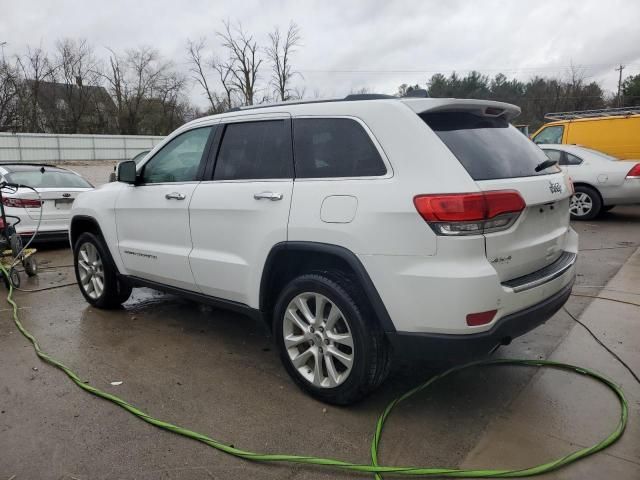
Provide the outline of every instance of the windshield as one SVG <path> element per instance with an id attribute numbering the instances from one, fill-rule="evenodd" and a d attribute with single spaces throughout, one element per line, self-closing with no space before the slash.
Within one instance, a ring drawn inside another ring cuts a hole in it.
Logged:
<path id="1" fill-rule="evenodd" d="M 23 171 L 13 172 L 5 175 L 8 182 L 11 183 L 29 186 L 33 188 L 92 188 L 92 185 L 82 178 L 74 173 L 56 170 L 47 170 L 43 173 L 38 170 L 32 170 L 28 171 Z"/>
<path id="2" fill-rule="evenodd" d="M 522 177 L 556 173 L 561 170 L 555 164 L 536 173 L 536 167 L 548 159 L 544 152 L 503 118 L 479 116 L 468 112 L 433 112 L 419 115 L 432 129 L 456 157 L 474 180 L 483 180 Z"/>

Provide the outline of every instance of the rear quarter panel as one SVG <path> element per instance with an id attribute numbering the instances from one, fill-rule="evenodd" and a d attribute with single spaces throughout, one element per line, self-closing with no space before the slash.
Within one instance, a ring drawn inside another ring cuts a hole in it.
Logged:
<path id="1" fill-rule="evenodd" d="M 477 191 L 478 187 L 450 151 L 411 109 L 394 100 L 389 102 L 367 102 L 358 107 L 336 104 L 327 106 L 326 114 L 318 112 L 316 116 L 334 117 L 347 116 L 354 118 L 364 125 L 381 155 L 386 160 L 388 172 L 384 177 L 330 179 L 297 179 L 295 183 L 288 230 L 288 239 L 292 241 L 313 241 L 340 245 L 359 255 L 411 255 L 430 256 L 436 254 L 437 240 L 435 234 L 418 214 L 413 203 L 414 196 L 423 193 L 447 193 Z M 357 209 L 351 221 L 342 223 L 330 223 L 322 220 L 322 204 L 328 196 L 349 196 L 357 198 Z M 293 114 L 294 119 L 306 116 Z"/>

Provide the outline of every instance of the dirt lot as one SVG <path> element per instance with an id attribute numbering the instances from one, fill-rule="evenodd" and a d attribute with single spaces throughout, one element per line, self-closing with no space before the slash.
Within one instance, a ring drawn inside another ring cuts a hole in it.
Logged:
<path id="1" fill-rule="evenodd" d="M 320 455 L 369 462 L 369 444 L 377 415 L 390 399 L 434 373 L 419 362 L 401 365 L 381 389 L 364 402 L 349 408 L 328 407 L 301 393 L 288 378 L 264 330 L 250 319 L 145 289 L 138 289 L 122 310 L 107 312 L 88 307 L 76 285 L 37 293 L 16 293 L 22 319 L 39 340 L 43 349 L 65 363 L 93 385 L 121 396 L 153 415 L 224 440 L 246 450 Z M 280 465 L 260 465 L 225 456 L 203 445 L 153 428 L 110 404 L 80 391 L 60 372 L 38 361 L 31 347 L 10 322 L 8 309 L 0 312 L 0 479 L 75 479 L 334 478 L 351 477 L 314 468 Z M 536 371 L 518 368 L 468 371 L 413 399 L 394 415 L 384 435 L 381 456 L 385 463 L 455 466 L 463 463 L 490 425 L 495 424 L 531 381 Z M 594 294 L 617 272 L 640 243 L 640 207 L 616 208 L 601 220 L 574 225 L 581 237 L 577 285 L 576 292 Z M 576 325 L 565 313 L 558 313 L 551 321 L 500 351 L 500 355 L 528 358 L 548 358 Z M 23 287 L 39 288 L 73 281 L 72 268 L 46 269 Z M 44 247 L 38 257 L 45 267 L 69 265 L 72 257 L 65 245 Z M 71 166 L 97 183 L 108 176 L 112 166 Z M 566 307 L 576 315 L 582 312 L 591 299 L 572 297 Z M 544 394 L 560 411 L 571 408 L 570 399 L 555 400 L 553 390 Z M 640 477 L 640 465 L 631 463 L 626 478 Z M 632 406 L 632 415 L 638 416 L 638 403 Z"/>

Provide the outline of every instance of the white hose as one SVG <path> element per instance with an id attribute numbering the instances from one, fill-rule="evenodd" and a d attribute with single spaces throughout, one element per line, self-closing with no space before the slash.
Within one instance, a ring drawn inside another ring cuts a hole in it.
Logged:
<path id="1" fill-rule="evenodd" d="M 29 246 L 35 238 L 39 230 L 41 223 L 43 212 L 43 203 L 41 195 L 35 188 L 25 185 L 18 185 L 18 188 L 26 188 L 34 191 L 37 195 L 40 202 L 40 211 L 38 221 L 35 230 L 32 235 L 28 242 L 23 246 L 19 253 L 15 256 L 14 261 L 11 266 L 11 270 L 18 264 L 23 253 Z"/>

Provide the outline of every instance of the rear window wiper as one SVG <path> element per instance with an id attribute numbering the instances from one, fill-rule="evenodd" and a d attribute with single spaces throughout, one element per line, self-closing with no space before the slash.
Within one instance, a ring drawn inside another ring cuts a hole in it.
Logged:
<path id="1" fill-rule="evenodd" d="M 555 165 L 559 163 L 558 162 L 557 160 L 548 159 L 538 164 L 535 168 L 535 172 L 539 172 L 550 167 Z"/>

